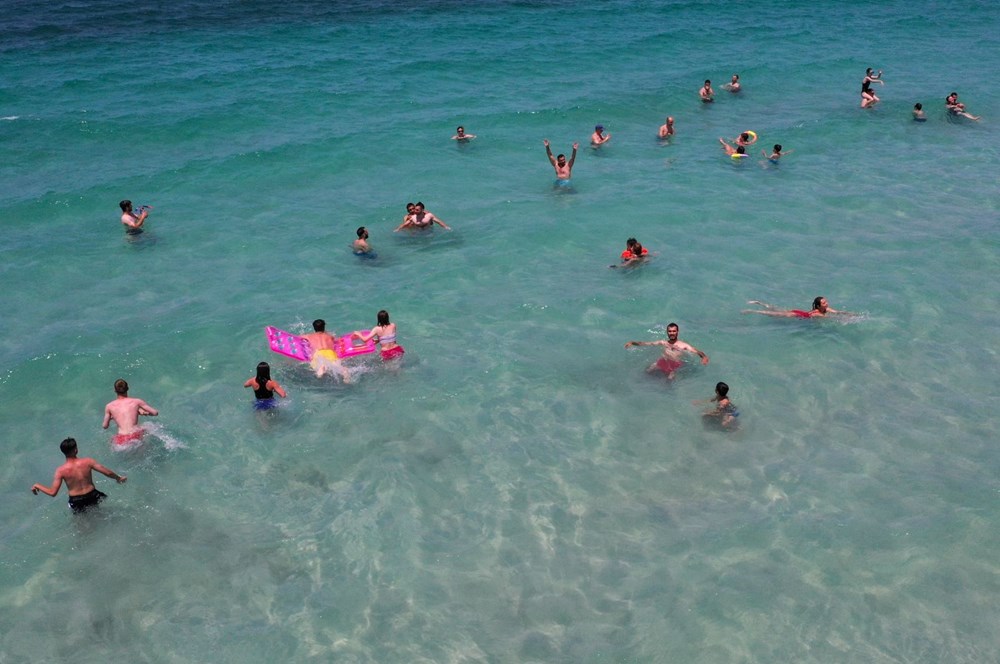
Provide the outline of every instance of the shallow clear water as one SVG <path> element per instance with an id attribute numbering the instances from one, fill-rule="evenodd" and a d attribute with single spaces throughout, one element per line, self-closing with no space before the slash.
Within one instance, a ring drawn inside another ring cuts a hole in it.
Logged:
<path id="1" fill-rule="evenodd" d="M 995 659 L 998 577 L 997 327 L 998 95 L 987 83 L 996 71 L 998 12 L 983 4 L 647 3 L 376 3 L 59 3 L 43 9 L 22 1 L 0 19 L 0 200 L 4 333 L 0 340 L 4 512 L 0 516 L 0 660 L 152 661 L 981 662 Z M 318 316 L 339 332 L 372 326 L 381 307 L 390 310 L 407 354 L 398 371 L 362 359 L 350 386 L 323 380 L 266 349 L 265 324 L 301 332 Z M 83 519 L 26 488 L 50 477 L 66 435 L 130 481 L 96 480 L 111 499 Z M 100 417 L 118 376 L 160 411 L 154 438 L 130 453 L 112 451 Z M 672 384 L 644 373 L 656 350 L 622 348 L 627 340 L 660 338 L 670 320 L 712 361 L 687 366 Z M 860 315 L 841 322 L 781 320 L 739 314 L 750 298 L 805 309 L 816 294 Z M 759 159 L 734 167 L 716 142 L 747 129 L 793 152 L 775 169 Z M 742 425 L 732 434 L 703 428 L 698 405 L 721 379 L 730 384 Z M 243 381 L 266 359 L 291 397 L 269 417 L 255 413 Z M 391 232 L 416 199 L 454 228 L 416 236 Z M 558 153 L 581 141 L 571 190 L 554 190 L 542 138 Z M 120 198 L 155 206 L 144 235 L 128 239 L 116 219 Z M 860 111 L 857 89 L 866 66 L 885 69 L 882 104 Z M 638 270 L 608 270 L 632 235 L 657 255 Z M 379 259 L 359 262 L 348 249 L 357 226 L 367 225 Z M 948 119 L 941 102 L 956 89 L 981 123 Z M 654 137 L 666 114 L 676 117 L 677 136 L 667 145 Z M 707 108 L 696 100 L 702 80 L 712 77 L 719 99 Z M 614 136 L 598 153 L 586 146 L 597 122 Z M 466 146 L 448 140 L 458 123 L 479 137 Z M 718 89 L 735 71 L 745 84 L 738 97 Z M 908 118 L 916 100 L 929 112 L 924 125 Z"/>

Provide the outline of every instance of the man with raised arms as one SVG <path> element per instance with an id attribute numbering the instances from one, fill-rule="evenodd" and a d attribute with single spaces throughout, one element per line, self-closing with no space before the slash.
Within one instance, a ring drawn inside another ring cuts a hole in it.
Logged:
<path id="1" fill-rule="evenodd" d="M 710 361 L 706 354 L 678 338 L 679 332 L 679 326 L 675 323 L 670 323 L 666 329 L 667 339 L 652 341 L 630 341 L 625 344 L 625 349 L 634 346 L 648 346 L 653 345 L 662 347 L 662 356 L 647 368 L 647 372 L 661 370 L 666 374 L 667 378 L 672 380 L 675 376 L 676 371 L 684 365 L 683 358 L 683 353 L 691 353 L 700 356 L 702 365 L 707 365 Z"/>
<path id="2" fill-rule="evenodd" d="M 543 143 L 546 149 L 547 156 L 555 170 L 557 180 L 557 184 L 568 184 L 571 177 L 571 173 L 576 157 L 579 143 L 574 141 L 571 158 L 567 161 L 564 154 L 560 154 L 557 156 L 553 156 L 548 139 L 543 139 Z"/>
<path id="3" fill-rule="evenodd" d="M 141 399 L 128 396 L 129 385 L 124 379 L 117 379 L 114 384 L 116 399 L 106 405 L 102 427 L 107 430 L 111 421 L 115 422 L 118 432 L 112 439 L 113 444 L 121 445 L 142 440 L 145 430 L 139 426 L 138 422 L 140 415 L 151 416 L 158 416 L 157 410 Z"/>
<path id="4" fill-rule="evenodd" d="M 40 491 L 55 498 L 64 482 L 66 483 L 69 495 L 69 506 L 75 514 L 83 512 L 89 507 L 96 505 L 107 496 L 95 488 L 91 472 L 95 470 L 113 479 L 120 484 L 126 482 L 127 478 L 116 473 L 90 458 L 78 458 L 78 447 L 74 438 L 66 438 L 59 445 L 66 458 L 65 463 L 58 467 L 55 472 L 52 485 L 47 487 L 37 482 L 30 489 L 35 496 Z"/>

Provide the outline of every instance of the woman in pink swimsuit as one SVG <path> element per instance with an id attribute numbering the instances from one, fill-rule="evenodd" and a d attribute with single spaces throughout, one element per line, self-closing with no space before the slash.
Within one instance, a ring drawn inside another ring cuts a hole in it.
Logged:
<path id="1" fill-rule="evenodd" d="M 824 317 L 830 314 L 852 315 L 851 312 L 836 310 L 829 306 L 825 297 L 819 296 L 813 299 L 812 310 L 808 311 L 794 309 L 790 310 L 780 310 L 769 304 L 754 300 L 747 303 L 754 304 L 764 307 L 764 310 L 743 310 L 742 314 L 752 313 L 770 316 L 793 318 L 801 318 L 805 319 L 809 318 Z"/>

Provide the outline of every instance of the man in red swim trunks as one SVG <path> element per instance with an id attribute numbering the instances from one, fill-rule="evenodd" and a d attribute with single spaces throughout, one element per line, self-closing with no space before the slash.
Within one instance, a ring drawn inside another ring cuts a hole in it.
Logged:
<path id="1" fill-rule="evenodd" d="M 124 445 L 131 442 L 141 440 L 145 432 L 138 424 L 139 415 L 158 416 L 158 411 L 141 399 L 127 396 L 129 387 L 125 379 L 117 379 L 114 384 L 116 399 L 106 405 L 102 427 L 106 430 L 113 419 L 116 424 L 119 432 L 111 439 L 114 445 Z"/>
<path id="2" fill-rule="evenodd" d="M 652 341 L 630 341 L 625 344 L 625 348 L 636 346 L 645 346 L 654 345 L 663 347 L 663 354 L 659 359 L 647 368 L 647 373 L 659 370 L 664 372 L 668 379 L 673 379 L 677 370 L 684 365 L 682 357 L 683 353 L 688 352 L 700 356 L 702 365 L 707 365 L 710 361 L 706 354 L 678 338 L 679 332 L 679 326 L 675 323 L 671 323 L 666 327 L 667 339 Z"/>

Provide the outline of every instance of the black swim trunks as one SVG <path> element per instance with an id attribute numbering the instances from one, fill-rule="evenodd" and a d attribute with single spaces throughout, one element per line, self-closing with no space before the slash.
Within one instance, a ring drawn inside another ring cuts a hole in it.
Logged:
<path id="1" fill-rule="evenodd" d="M 86 494 L 78 496 L 70 496 L 68 504 L 74 513 L 82 513 L 88 508 L 94 506 L 107 497 L 104 493 L 95 488 L 90 492 Z"/>

